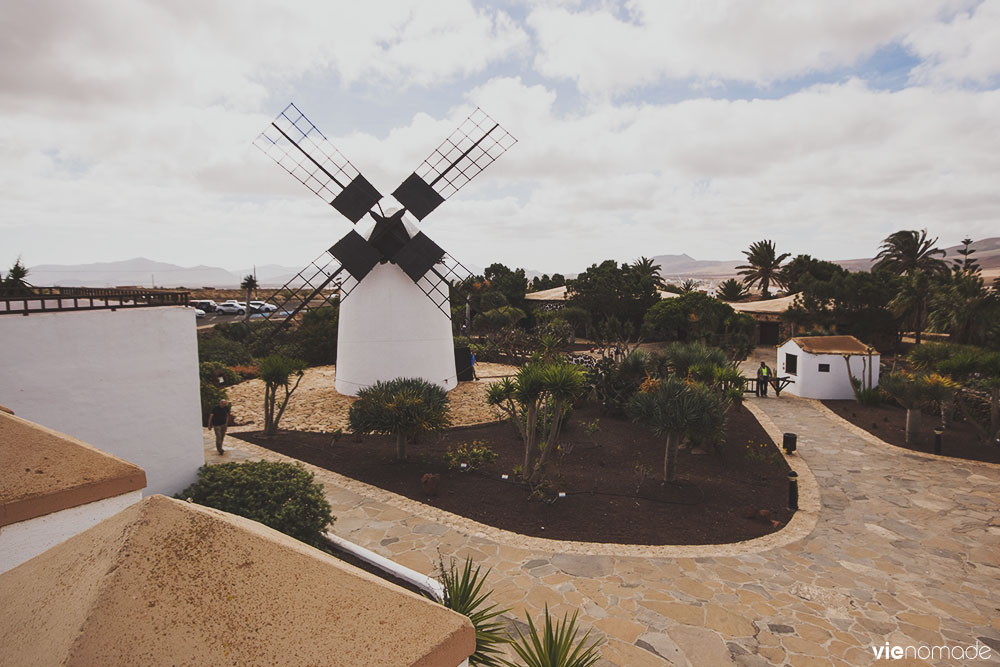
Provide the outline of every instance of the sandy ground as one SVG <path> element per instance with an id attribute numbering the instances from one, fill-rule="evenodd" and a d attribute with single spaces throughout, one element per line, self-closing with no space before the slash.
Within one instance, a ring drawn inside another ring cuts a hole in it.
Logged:
<path id="1" fill-rule="evenodd" d="M 287 409 L 280 422 L 280 428 L 292 430 L 321 431 L 348 430 L 348 411 L 355 398 L 339 394 L 335 389 L 335 366 L 322 366 L 308 369 L 291 398 Z M 480 381 L 462 383 L 448 394 L 453 425 L 473 424 L 497 419 L 500 414 L 485 403 L 487 385 L 494 379 L 516 373 L 517 367 L 500 364 L 481 362 L 476 365 Z M 236 423 L 256 429 L 263 429 L 263 407 L 264 383 L 256 379 L 237 384 L 227 389 Z"/>

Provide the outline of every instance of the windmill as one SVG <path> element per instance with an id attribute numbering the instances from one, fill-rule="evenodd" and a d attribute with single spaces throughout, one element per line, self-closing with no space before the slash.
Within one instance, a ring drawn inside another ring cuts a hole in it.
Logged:
<path id="1" fill-rule="evenodd" d="M 332 299 L 339 287 L 340 309 L 338 333 L 336 389 L 343 394 L 352 395 L 378 381 L 401 377 L 419 377 L 450 390 L 457 385 L 450 307 L 450 287 L 472 274 L 418 228 L 417 224 L 510 148 L 517 140 L 478 107 L 388 197 L 384 197 L 294 104 L 290 104 L 254 141 L 256 146 L 356 226 L 278 291 L 280 306 L 265 318 L 282 318 L 280 326 L 287 326 L 305 310 Z"/>

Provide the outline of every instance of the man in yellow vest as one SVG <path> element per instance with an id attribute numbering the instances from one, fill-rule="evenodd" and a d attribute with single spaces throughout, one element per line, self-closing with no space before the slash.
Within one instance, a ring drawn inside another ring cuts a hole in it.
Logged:
<path id="1" fill-rule="evenodd" d="M 761 397 L 767 397 L 767 387 L 769 380 L 770 382 L 771 371 L 764 361 L 762 361 L 757 371 L 757 395 Z"/>

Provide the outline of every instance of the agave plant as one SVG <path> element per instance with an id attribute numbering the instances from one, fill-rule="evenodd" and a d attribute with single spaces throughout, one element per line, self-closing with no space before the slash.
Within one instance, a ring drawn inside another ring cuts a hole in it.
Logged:
<path id="1" fill-rule="evenodd" d="M 565 614 L 559 623 L 553 623 L 547 605 L 544 611 L 544 626 L 538 629 L 528 615 L 527 619 L 529 628 L 526 636 L 517 628 L 518 639 L 513 641 L 512 648 L 521 660 L 524 667 L 592 667 L 601 658 L 597 651 L 599 641 L 586 646 L 590 631 L 586 632 L 581 639 L 577 639 L 578 630 L 576 626 L 578 611 L 569 620 Z M 503 664 L 509 667 L 522 667 L 519 664 L 504 660 Z"/>
<path id="2" fill-rule="evenodd" d="M 511 641 L 504 629 L 504 624 L 497 621 L 497 617 L 509 611 L 509 609 L 498 609 L 496 604 L 486 604 L 492 590 L 482 591 L 485 581 L 491 570 L 482 573 L 479 566 L 473 567 L 473 561 L 468 557 L 460 570 L 453 559 L 446 569 L 442 559 L 440 579 L 443 587 L 443 606 L 468 617 L 474 626 L 476 635 L 476 650 L 469 658 L 469 664 L 487 667 L 500 667 L 504 664 L 499 657 L 502 653 L 501 646 Z"/>

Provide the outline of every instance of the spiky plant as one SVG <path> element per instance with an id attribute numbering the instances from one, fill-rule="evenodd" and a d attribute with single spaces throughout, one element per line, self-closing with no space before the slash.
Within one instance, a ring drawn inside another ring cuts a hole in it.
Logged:
<path id="1" fill-rule="evenodd" d="M 581 639 L 577 639 L 578 631 L 576 624 L 578 611 L 569 620 L 565 614 L 560 622 L 553 623 L 547 605 L 544 611 L 544 623 L 541 629 L 535 626 L 529 615 L 527 619 L 529 628 L 526 636 L 515 626 L 518 637 L 511 645 L 525 667 L 592 667 L 601 658 L 597 651 L 599 642 L 595 641 L 587 646 L 590 631 L 586 632 Z M 516 663 L 504 660 L 503 664 L 509 667 L 521 667 Z"/>
<path id="2" fill-rule="evenodd" d="M 443 606 L 468 617 L 474 626 L 476 635 L 476 650 L 469 658 L 469 664 L 487 667 L 500 667 L 505 663 L 501 661 L 501 646 L 512 641 L 504 630 L 504 624 L 495 620 L 510 609 L 497 609 L 497 604 L 486 604 L 493 590 L 483 590 L 484 583 L 491 570 L 482 573 L 479 566 L 473 567 L 473 562 L 470 556 L 461 568 L 457 567 L 454 558 L 446 568 L 442 558 L 440 580 L 444 590 Z"/>

